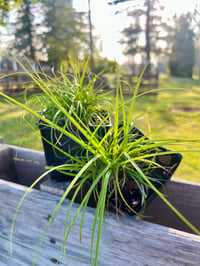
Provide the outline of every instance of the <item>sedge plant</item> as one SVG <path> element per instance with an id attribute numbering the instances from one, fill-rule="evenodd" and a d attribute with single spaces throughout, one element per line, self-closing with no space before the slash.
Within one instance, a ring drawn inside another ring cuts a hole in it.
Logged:
<path id="1" fill-rule="evenodd" d="M 32 188 L 47 174 L 57 170 L 61 171 L 70 170 L 74 173 L 70 184 L 65 191 L 48 222 L 41 238 L 33 264 L 35 264 L 42 244 L 48 229 L 60 206 L 72 190 L 74 191 L 69 206 L 66 216 L 65 224 L 63 226 L 63 243 L 62 248 L 58 257 L 63 253 L 67 256 L 65 249 L 69 235 L 78 215 L 81 214 L 80 233 L 81 238 L 84 216 L 90 198 L 93 194 L 96 204 L 95 213 L 93 223 L 93 229 L 91 235 L 91 265 L 98 265 L 98 256 L 99 252 L 102 228 L 105 216 L 105 211 L 109 210 L 110 206 L 114 208 L 118 216 L 128 214 L 121 208 L 122 204 L 131 214 L 140 217 L 148 200 L 149 191 L 152 191 L 160 197 L 195 233 L 200 235 L 200 232 L 168 201 L 166 197 L 155 184 L 157 183 L 162 185 L 160 180 L 151 175 L 152 169 L 160 168 L 167 172 L 171 170 L 160 164 L 155 160 L 159 156 L 165 156 L 178 152 L 159 148 L 177 144 L 199 143 L 199 140 L 162 139 L 156 140 L 149 139 L 150 131 L 146 136 L 134 130 L 134 125 L 139 116 L 133 117 L 135 105 L 138 95 L 139 86 L 145 69 L 140 76 L 132 98 L 127 103 L 124 99 L 120 81 L 118 83 L 114 105 L 112 110 L 98 122 L 94 131 L 90 131 L 90 124 L 76 113 L 74 109 L 69 107 L 60 96 L 55 93 L 51 93 L 49 86 L 52 81 L 45 82 L 40 80 L 37 73 L 33 74 L 24 69 L 31 77 L 44 93 L 49 105 L 52 105 L 66 122 L 76 128 L 84 138 L 79 135 L 75 135 L 64 126 L 56 121 L 55 117 L 51 118 L 36 111 L 8 96 L 0 92 L 0 94 L 13 103 L 20 106 L 47 125 L 72 139 L 86 151 L 78 157 L 74 157 L 65 151 L 60 150 L 64 155 L 72 157 L 74 163 L 67 163 L 51 168 L 44 174 L 37 179 L 28 189 L 19 203 L 14 216 L 10 236 L 11 250 L 12 252 L 12 239 L 16 217 L 19 210 L 25 198 Z M 79 207 L 73 217 L 71 211 L 72 206 L 76 200 L 78 194 L 86 182 L 90 184 L 87 191 L 82 197 Z M 127 201 L 124 190 L 127 190 L 127 184 L 133 187 L 137 193 L 137 197 L 133 204 Z M 98 136 L 98 130 L 105 122 L 109 117 L 112 121 L 112 125 L 101 139 Z M 128 113 L 126 109 L 127 104 L 129 105 Z M 53 144 L 55 149 L 60 149 Z"/>
<path id="2" fill-rule="evenodd" d="M 110 96 L 110 91 L 105 91 L 103 87 L 108 85 L 103 83 L 101 87 L 97 84 L 101 82 L 101 76 L 103 71 L 95 75 L 88 70 L 88 66 L 89 58 L 83 66 L 73 62 L 71 69 L 72 68 L 73 73 L 65 73 L 61 71 L 56 74 L 54 73 L 53 77 L 43 73 L 39 74 L 35 72 L 33 78 L 43 93 L 40 94 L 32 98 L 33 100 L 40 109 L 40 113 L 47 118 L 55 123 L 61 125 L 69 130 L 69 129 L 74 126 L 58 106 L 61 106 L 76 120 L 82 121 L 85 125 L 89 126 L 99 124 L 105 117 L 111 105 Z"/>

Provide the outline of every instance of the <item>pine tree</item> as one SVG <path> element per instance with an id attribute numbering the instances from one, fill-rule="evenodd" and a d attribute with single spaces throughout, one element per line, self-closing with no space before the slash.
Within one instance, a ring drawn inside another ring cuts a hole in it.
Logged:
<path id="1" fill-rule="evenodd" d="M 70 55 L 77 57 L 81 55 L 81 52 L 84 53 L 84 49 L 89 49 L 89 44 L 88 35 L 85 30 L 88 26 L 86 22 L 85 24 L 82 17 L 83 13 L 77 13 L 73 8 L 70 0 L 58 0 L 56 1 L 52 0 L 48 0 L 48 3 L 46 15 L 46 26 L 48 30 L 45 36 L 45 45 L 47 52 L 50 65 L 58 68 L 69 60 Z"/>
<path id="2" fill-rule="evenodd" d="M 6 19 L 9 12 L 10 11 L 17 6 L 20 5 L 22 0 L 0 0 L 0 25 L 6 26 L 6 21 L 7 23 Z"/>
<path id="3" fill-rule="evenodd" d="M 194 68 L 195 60 L 195 54 L 194 33 L 192 27 L 191 28 L 192 22 L 192 17 L 190 13 L 189 13 L 185 15 L 181 15 L 179 18 L 175 17 L 175 26 L 173 42 L 171 55 L 170 56 L 169 66 L 170 70 L 170 74 L 174 76 L 185 77 L 192 78 L 193 66 Z"/>
<path id="4" fill-rule="evenodd" d="M 166 39 L 166 36 L 161 35 L 161 31 L 163 30 L 167 33 L 167 27 L 166 23 L 162 22 L 162 18 L 160 13 L 163 9 L 158 0 L 144 0 L 141 6 L 132 10 L 134 11 L 129 11 L 128 14 L 132 19 L 131 25 L 123 30 L 122 33 L 124 37 L 120 42 L 126 46 L 124 53 L 125 54 L 130 56 L 134 56 L 138 53 L 145 55 L 145 63 L 150 63 L 152 54 L 158 54 L 164 51 L 158 46 L 158 41 Z M 140 44 L 139 40 L 141 35 L 143 35 L 145 40 L 144 44 Z M 119 0 L 114 2 L 115 4 L 125 2 L 130 0 Z M 149 64 L 147 69 L 147 73 L 151 74 L 151 64 Z"/>
<path id="5" fill-rule="evenodd" d="M 16 51 L 18 54 L 27 56 L 34 60 L 36 59 L 36 54 L 37 50 L 42 47 L 41 46 L 40 35 L 37 34 L 37 30 L 40 25 L 39 25 L 35 22 L 36 16 L 40 15 L 38 14 L 39 10 L 38 8 L 40 4 L 41 3 L 30 1 L 32 0 L 23 0 L 21 5 L 19 9 L 18 8 L 16 13 L 17 15 L 16 20 L 13 24 L 14 28 L 14 34 L 15 38 L 12 47 L 12 49 Z"/>

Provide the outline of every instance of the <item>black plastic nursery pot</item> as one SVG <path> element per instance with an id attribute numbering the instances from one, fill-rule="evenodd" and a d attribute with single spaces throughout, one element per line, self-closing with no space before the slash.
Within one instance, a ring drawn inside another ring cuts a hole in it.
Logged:
<path id="1" fill-rule="evenodd" d="M 59 148 L 60 149 L 65 151 L 73 156 L 79 155 L 80 151 L 80 146 L 75 142 L 71 139 L 65 135 L 61 135 L 61 133 L 53 129 L 47 125 L 40 123 L 38 125 L 40 130 L 40 134 L 41 134 L 44 151 L 46 163 L 47 166 L 51 166 L 54 167 L 68 162 L 72 163 L 71 159 L 66 155 L 65 155 L 60 151 L 54 147 L 53 148 L 52 144 Z M 52 171 L 50 175 L 51 179 L 59 181 L 69 180 L 70 176 L 66 174 L 61 174 L 60 172 L 56 171 Z"/>
<path id="2" fill-rule="evenodd" d="M 46 164 L 47 166 L 51 166 L 53 167 L 61 165 L 68 163 L 68 164 L 73 163 L 72 159 L 62 152 L 63 151 L 71 155 L 78 158 L 82 156 L 84 153 L 83 147 L 82 147 L 72 139 L 47 125 L 46 125 L 42 122 L 38 122 L 38 125 L 42 139 L 45 156 Z M 51 179 L 55 180 L 59 182 L 70 180 L 73 178 L 69 173 L 70 172 L 64 171 L 67 173 L 63 174 L 55 170 L 51 172 Z M 104 125 L 106 126 L 101 126 L 97 131 L 95 135 L 96 136 L 100 139 L 104 136 L 109 129 L 111 125 Z M 90 129 L 93 133 L 94 132 L 96 128 L 95 126 L 91 126 Z M 79 134 L 80 137 L 85 141 L 86 141 L 85 137 L 81 134 Z M 53 148 L 52 144 L 62 150 L 62 151 L 60 151 L 54 147 Z M 76 131 L 74 131 L 74 135 L 77 135 Z"/>
<path id="3" fill-rule="evenodd" d="M 145 200 L 145 205 L 144 203 L 141 192 L 138 188 L 137 184 L 133 180 L 130 173 L 126 172 L 126 180 L 124 185 L 121 191 L 124 199 L 123 200 L 118 190 L 117 195 L 112 192 L 114 188 L 111 184 L 109 187 L 107 193 L 107 207 L 109 211 L 116 212 L 132 217 L 136 217 L 137 215 L 141 213 L 151 200 L 156 196 L 156 192 L 152 189 L 149 188 L 148 191 L 145 191 L 146 195 Z M 162 147 L 158 147 L 160 148 L 150 150 L 147 152 L 153 156 L 149 158 L 150 161 L 152 157 L 154 163 L 154 167 L 151 167 L 149 171 L 144 170 L 148 167 L 143 163 L 138 163 L 138 165 L 144 173 L 151 181 L 154 186 L 160 191 L 166 184 L 174 174 L 182 159 L 181 154 L 177 153 L 173 153 L 169 150 Z M 135 139 L 138 139 L 144 136 L 138 129 L 134 127 L 130 132 L 135 135 Z M 97 203 L 95 198 L 92 195 L 88 206 L 95 207 Z M 87 192 L 91 184 L 88 180 L 84 188 Z M 80 203 L 82 198 L 86 194 L 82 193 L 77 202 Z M 98 184 L 98 189 L 100 193 L 101 188 L 101 184 Z M 157 153 L 164 153 L 166 154 L 155 155 L 155 151 Z M 119 175 L 119 182 L 120 180 L 120 173 Z"/>
<path id="4" fill-rule="evenodd" d="M 158 147 L 156 151 L 153 149 L 147 152 L 152 155 L 152 159 L 156 165 L 149 170 L 145 172 L 147 165 L 144 163 L 139 163 L 138 165 L 151 182 L 159 191 L 163 188 L 173 175 L 178 167 L 182 159 L 182 155 L 178 153 L 173 153 L 173 152 L 162 147 Z M 126 202 L 126 204 L 118 192 L 117 198 L 117 202 L 118 210 L 126 215 L 133 216 L 139 214 L 150 201 L 156 196 L 156 192 L 152 189 L 149 188 L 146 192 L 145 205 L 144 204 L 141 193 L 137 185 L 133 180 L 129 174 L 127 174 L 127 181 L 121 192 Z M 134 127 L 133 126 L 131 133 L 135 135 L 135 139 L 138 139 L 144 136 L 144 135 L 141 131 Z M 114 196 L 109 200 L 113 206 L 117 204 Z M 164 152 L 166 154 L 157 155 L 153 155 L 156 153 L 160 153 Z M 134 211 L 129 208 L 130 206 Z"/>
<path id="5" fill-rule="evenodd" d="M 83 148 L 70 138 L 53 129 L 47 125 L 39 123 L 39 126 L 42 138 L 46 162 L 46 166 L 56 166 L 68 163 L 72 163 L 71 159 L 60 151 L 59 151 L 50 144 L 52 143 L 62 150 L 75 157 L 81 157 L 84 153 Z M 153 149 L 147 152 L 152 154 L 152 160 L 158 165 L 152 168 L 147 172 L 144 171 L 146 176 L 150 177 L 152 183 L 158 190 L 162 189 L 174 174 L 182 159 L 181 154 L 172 152 L 162 147 L 156 148 L 156 151 L 167 153 L 162 155 L 155 155 L 155 150 Z M 133 180 L 129 173 L 127 173 L 127 180 L 121 191 L 122 195 L 126 202 L 121 197 L 119 192 L 117 192 L 117 212 L 130 216 L 134 216 L 140 213 L 144 208 L 144 204 L 141 193 L 137 185 Z M 51 178 L 57 182 L 71 180 L 73 177 L 67 172 L 64 174 L 54 170 L 51 174 Z M 109 210 L 116 212 L 116 196 L 113 192 L 113 196 L 107 198 Z M 150 187 L 146 193 L 145 206 L 157 195 Z M 108 126 L 98 128 L 97 137 L 102 138 L 109 129 L 109 126 Z M 144 136 L 135 126 L 130 132 L 135 135 L 136 140 Z M 143 164 L 138 164 L 141 170 L 147 169 L 147 165 Z M 93 207 L 97 206 L 94 198 L 90 202 L 92 203 L 89 205 Z M 84 189 L 87 191 L 91 183 L 87 182 Z M 85 195 L 83 194 L 77 202 L 81 202 L 81 198 Z M 96 130 L 94 126 L 91 130 L 92 131 Z M 99 190 L 101 189 L 101 185 L 99 185 Z M 109 195 L 110 191 L 106 194 Z M 111 190 L 113 189 L 111 185 Z"/>
<path id="6" fill-rule="evenodd" d="M 133 180 L 130 174 L 127 174 L 127 179 L 124 186 L 121 191 L 121 192 L 126 202 L 126 204 L 118 192 L 117 194 L 117 208 L 120 212 L 130 216 L 134 216 L 142 212 L 143 210 L 148 204 L 157 194 L 153 189 L 149 188 L 148 187 L 148 191 L 145 191 L 146 195 L 145 200 L 145 207 L 141 192 L 138 188 L 137 184 Z M 151 180 L 151 183 L 160 191 L 166 184 L 174 174 L 182 159 L 182 157 L 179 153 L 175 153 L 171 154 L 169 150 L 169 152 L 169 154 L 154 156 L 154 162 L 160 165 L 153 168 L 148 172 L 144 174 L 149 178 L 153 178 L 154 181 Z M 113 197 L 109 198 L 109 201 L 115 208 L 116 202 L 114 194 Z M 159 148 L 161 152 L 166 152 L 167 150 L 163 148 Z M 143 170 L 143 166 L 140 166 L 140 169 Z"/>

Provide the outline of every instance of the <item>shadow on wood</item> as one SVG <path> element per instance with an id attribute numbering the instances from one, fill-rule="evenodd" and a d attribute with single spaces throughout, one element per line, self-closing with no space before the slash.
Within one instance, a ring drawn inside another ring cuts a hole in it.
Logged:
<path id="1" fill-rule="evenodd" d="M 0 144 L 0 178 L 9 181 L 24 185 L 29 186 L 42 174 L 46 171 L 45 168 L 45 160 L 43 152 L 36 151 L 18 147 L 4 144 Z M 47 176 L 34 187 L 38 190 L 42 181 L 43 182 L 50 177 Z"/>
<path id="2" fill-rule="evenodd" d="M 9 181 L 21 184 L 29 187 L 39 176 L 45 172 L 45 162 L 44 153 L 32 150 L 17 147 L 4 144 L 0 144 L 0 178 Z M 194 226 L 200 230 L 200 184 L 171 179 L 165 187 L 164 193 L 166 194 L 168 199 Z M 187 232 L 192 232 L 171 210 L 157 195 L 148 205 L 144 214 L 144 220 L 154 223 L 181 230 Z M 46 176 L 35 188 L 44 190 L 53 194 L 62 195 L 68 184 L 62 183 L 63 182 L 55 183 L 57 182 L 52 183 L 49 176 Z"/>
<path id="3" fill-rule="evenodd" d="M 167 195 L 167 198 L 174 207 L 178 209 L 180 213 L 184 215 L 184 217 L 188 219 L 194 226 L 200 230 L 200 184 L 192 182 L 184 181 L 176 179 L 172 179 L 171 181 L 167 183 L 163 192 Z M 159 197 L 157 197 L 151 201 L 144 214 L 146 216 L 143 220 L 170 227 L 175 228 L 187 232 L 194 233 Z"/>

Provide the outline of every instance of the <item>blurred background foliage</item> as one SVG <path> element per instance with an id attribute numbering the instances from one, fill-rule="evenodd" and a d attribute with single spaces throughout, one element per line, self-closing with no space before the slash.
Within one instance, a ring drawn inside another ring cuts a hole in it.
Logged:
<path id="1" fill-rule="evenodd" d="M 75 56 L 81 60 L 91 55 L 93 72 L 98 72 L 100 68 L 108 67 L 109 71 L 114 71 L 117 61 L 108 63 L 109 59 L 101 57 L 101 44 L 99 44 L 99 36 L 94 34 L 94 27 L 91 17 L 90 0 L 88 0 L 87 12 L 81 12 L 76 10 L 72 0 L 59 0 L 55 1 L 51 0 L 0 0 L 0 7 L 1 22 L 0 33 L 1 38 L 0 47 L 0 59 L 8 52 L 7 47 L 14 53 L 20 56 L 25 55 L 33 60 L 58 69 L 62 68 L 67 69 L 68 63 L 70 56 Z M 121 11 L 127 17 L 129 17 L 131 22 L 121 31 L 121 39 L 118 40 L 122 46 L 123 53 L 127 58 L 127 62 L 124 62 L 123 67 L 131 74 L 138 74 L 146 63 L 150 62 L 147 72 L 151 73 L 156 71 L 160 73 L 169 73 L 174 76 L 187 77 L 191 78 L 193 74 L 200 74 L 200 65 L 199 61 L 200 47 L 199 35 L 200 23 L 199 9 L 195 9 L 193 13 L 188 13 L 176 15 L 170 20 L 163 16 L 164 9 L 159 0 L 141 0 L 138 5 L 136 0 L 120 0 L 107 3 L 116 8 L 127 1 L 128 9 L 119 8 L 120 11 L 114 12 L 116 17 Z M 104 22 L 102 13 L 102 24 Z"/>
<path id="2" fill-rule="evenodd" d="M 131 20 L 121 32 L 120 44 L 123 52 L 127 59 L 123 64 L 119 62 L 117 56 L 115 61 L 102 56 L 102 50 L 100 38 L 95 32 L 91 17 L 90 0 L 88 0 L 87 12 L 80 12 L 75 9 L 72 0 L 0 0 L 0 71 L 16 71 L 17 69 L 13 59 L 9 56 L 9 51 L 21 58 L 27 56 L 32 65 L 40 65 L 44 71 L 57 70 L 69 71 L 69 60 L 74 57 L 81 61 L 91 56 L 91 70 L 95 73 L 99 73 L 102 69 L 106 69 L 106 78 L 111 81 L 117 68 L 121 70 L 119 74 L 137 77 L 146 63 L 150 62 L 147 71 L 149 75 L 155 74 L 159 75 L 158 91 L 157 95 L 147 95 L 139 98 L 133 116 L 139 113 L 144 113 L 139 122 L 138 126 L 146 132 L 151 128 L 157 128 L 167 124 L 169 125 L 156 133 L 152 137 L 159 138 L 161 133 L 165 138 L 191 138 L 198 139 L 200 130 L 200 98 L 200 14 L 197 7 L 193 12 L 176 15 L 170 20 L 166 20 L 162 14 L 164 8 L 158 0 L 141 0 L 138 5 L 135 4 L 136 0 L 126 0 L 108 1 L 108 5 L 115 10 L 116 18 L 121 12 Z M 15 106 L 0 98 L 0 135 L 4 137 L 6 143 L 34 149 L 42 150 L 42 146 L 38 130 L 34 131 L 26 124 L 22 118 L 25 113 Z M 200 170 L 199 157 L 197 153 L 183 154 L 183 161 L 175 176 L 182 179 L 200 182 L 199 174 Z M 128 8 L 124 9 L 119 6 L 128 3 Z M 16 96 L 19 100 L 24 101 L 23 96 Z M 102 13 L 102 24 L 104 18 Z M 181 147 L 173 147 L 179 149 Z"/>

